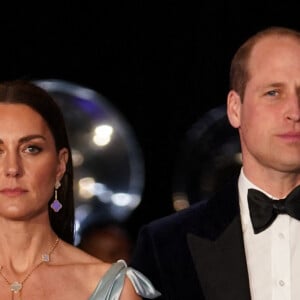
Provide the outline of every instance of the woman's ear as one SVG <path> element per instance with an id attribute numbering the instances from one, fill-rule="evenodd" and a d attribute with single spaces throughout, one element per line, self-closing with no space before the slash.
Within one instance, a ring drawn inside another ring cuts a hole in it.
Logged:
<path id="1" fill-rule="evenodd" d="M 234 128 L 238 128 L 240 127 L 241 115 L 241 109 L 242 105 L 240 96 L 239 95 L 236 91 L 232 90 L 230 90 L 227 97 L 227 115 L 230 123 Z"/>
<path id="2" fill-rule="evenodd" d="M 63 148 L 59 150 L 58 157 L 58 164 L 56 176 L 56 178 L 59 182 L 61 180 L 66 170 L 67 163 L 69 158 L 69 152 L 67 148 Z"/>

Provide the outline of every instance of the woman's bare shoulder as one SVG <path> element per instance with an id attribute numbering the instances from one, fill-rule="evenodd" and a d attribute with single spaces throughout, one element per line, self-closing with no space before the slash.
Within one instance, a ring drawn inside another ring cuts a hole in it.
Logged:
<path id="1" fill-rule="evenodd" d="M 111 264 L 104 262 L 97 258 L 92 256 L 78 248 L 65 242 L 61 241 L 61 243 L 56 252 L 54 253 L 53 262 L 55 266 L 65 268 L 71 274 L 75 277 L 84 278 L 90 282 L 94 285 L 98 283 L 99 279 L 101 279 L 111 266 Z"/>
<path id="2" fill-rule="evenodd" d="M 112 264 L 104 262 L 97 258 L 90 255 L 78 248 L 72 245 L 62 242 L 57 252 L 57 259 L 55 265 L 59 267 L 60 265 L 64 269 L 66 273 L 72 275 L 67 275 L 70 281 L 72 276 L 72 282 L 77 282 L 81 290 L 84 289 L 86 290 L 86 295 L 92 295 L 99 283 L 108 271 L 111 268 Z M 121 293 L 120 300 L 139 300 L 142 298 L 137 295 L 131 282 L 126 275 L 125 279 L 124 286 Z"/>
<path id="3" fill-rule="evenodd" d="M 110 264 L 106 263 L 95 257 L 85 252 L 77 247 L 67 243 L 63 241 L 60 241 L 60 247 L 58 247 L 57 255 L 59 255 L 60 256 L 60 260 L 62 260 L 71 264 L 99 264 L 104 266 L 102 267 L 106 267 L 111 265 Z"/>

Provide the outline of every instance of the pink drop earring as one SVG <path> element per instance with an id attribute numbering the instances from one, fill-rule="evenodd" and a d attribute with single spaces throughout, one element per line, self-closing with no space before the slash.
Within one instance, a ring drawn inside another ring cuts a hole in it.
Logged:
<path id="1" fill-rule="evenodd" d="M 62 205 L 59 201 L 57 195 L 57 191 L 61 185 L 59 181 L 58 180 L 55 184 L 54 199 L 54 200 L 51 205 L 51 207 L 56 213 L 59 212 L 59 211 L 62 207 Z"/>

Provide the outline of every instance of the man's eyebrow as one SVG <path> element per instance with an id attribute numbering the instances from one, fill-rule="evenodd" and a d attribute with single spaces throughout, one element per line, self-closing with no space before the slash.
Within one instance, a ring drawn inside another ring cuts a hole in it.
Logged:
<path id="1" fill-rule="evenodd" d="M 270 82 L 261 86 L 263 87 L 261 88 L 276 87 L 281 87 L 285 85 L 284 83 L 280 82 Z"/>
<path id="2" fill-rule="evenodd" d="M 41 139 L 45 141 L 46 141 L 46 138 L 42 135 L 36 134 L 32 134 L 34 135 L 30 135 L 22 137 L 19 139 L 19 143 L 22 143 L 30 141 L 36 139 Z M 0 144 L 3 144 L 4 143 L 2 139 L 0 137 Z"/>

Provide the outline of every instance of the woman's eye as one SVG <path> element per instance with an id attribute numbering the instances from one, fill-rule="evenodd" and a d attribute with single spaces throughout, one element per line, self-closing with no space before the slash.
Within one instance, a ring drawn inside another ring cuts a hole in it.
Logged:
<path id="1" fill-rule="evenodd" d="M 40 147 L 36 146 L 29 146 L 25 148 L 24 151 L 24 152 L 34 154 L 41 152 L 42 149 Z"/>

